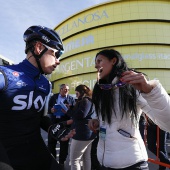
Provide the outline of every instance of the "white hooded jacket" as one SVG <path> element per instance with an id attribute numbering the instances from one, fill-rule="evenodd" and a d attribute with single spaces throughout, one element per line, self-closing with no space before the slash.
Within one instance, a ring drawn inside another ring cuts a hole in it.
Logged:
<path id="1" fill-rule="evenodd" d="M 111 123 L 110 125 L 104 122 L 104 126 L 106 129 L 106 133 L 105 140 L 99 137 L 99 141 L 97 150 L 97 154 L 100 164 L 106 167 L 118 169 L 128 167 L 133 165 L 139 162 L 148 160 L 147 152 L 139 131 L 139 127 L 134 125 L 132 122 L 129 113 L 129 117 L 125 116 L 122 120 L 119 105 L 119 100 L 118 102 L 119 94 L 119 90 L 115 90 L 115 106 L 116 116 L 112 113 Z M 146 94 L 142 93 L 138 96 L 137 106 L 139 117 L 143 111 L 149 117 L 162 129 L 166 131 L 170 131 L 170 99 L 168 95 L 162 86 L 158 81 L 154 80 L 156 85 L 151 92 Z M 126 137 L 118 132 L 120 129 L 130 134 L 132 137 Z M 102 120 L 99 116 L 100 124 L 102 126 Z"/>

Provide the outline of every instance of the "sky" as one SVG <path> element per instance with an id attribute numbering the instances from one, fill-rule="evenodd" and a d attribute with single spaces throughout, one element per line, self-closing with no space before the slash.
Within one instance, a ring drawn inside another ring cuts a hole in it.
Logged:
<path id="1" fill-rule="evenodd" d="M 110 1 L 108 0 L 4 0 L 0 0 L 1 7 L 0 14 L 0 54 L 8 59 L 13 61 L 14 63 L 18 63 L 22 61 L 26 56 L 25 52 L 24 54 L 25 43 L 23 40 L 23 34 L 27 28 L 33 25 L 40 25 L 48 27 L 53 29 L 60 23 L 69 17 L 85 9 L 90 7 L 102 3 Z"/>

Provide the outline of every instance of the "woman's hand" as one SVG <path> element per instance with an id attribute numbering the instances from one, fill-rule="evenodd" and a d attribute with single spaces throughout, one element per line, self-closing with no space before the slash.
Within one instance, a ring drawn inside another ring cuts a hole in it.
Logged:
<path id="1" fill-rule="evenodd" d="M 71 138 L 76 134 L 75 129 L 74 129 L 70 130 L 70 131 L 67 135 L 62 138 L 61 137 L 61 141 L 66 141 L 70 138 Z M 73 120 L 67 120 L 66 123 L 67 121 L 67 125 L 71 125 L 73 122 Z"/>
<path id="2" fill-rule="evenodd" d="M 152 91 L 151 90 L 155 87 L 154 86 L 151 82 L 146 79 L 145 75 L 141 73 L 137 73 L 133 71 L 126 71 L 122 73 L 122 77 L 120 79 L 122 82 L 127 83 L 132 85 L 138 90 L 139 90 L 144 93 L 148 93 Z"/>
<path id="3" fill-rule="evenodd" d="M 88 125 L 89 129 L 93 131 L 95 133 L 97 133 L 97 131 L 99 128 L 99 120 L 97 119 L 90 119 L 88 123 Z"/>
<path id="4" fill-rule="evenodd" d="M 76 133 L 75 129 L 71 130 L 70 131 L 67 135 L 62 138 L 61 137 L 61 141 L 66 141 L 74 136 Z"/>

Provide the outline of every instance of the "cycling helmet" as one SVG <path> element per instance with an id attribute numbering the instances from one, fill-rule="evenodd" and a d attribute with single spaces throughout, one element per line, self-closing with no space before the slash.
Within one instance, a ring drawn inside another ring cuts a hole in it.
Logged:
<path id="1" fill-rule="evenodd" d="M 32 54 L 36 60 L 38 67 L 41 73 L 44 74 L 44 72 L 41 66 L 40 59 L 43 55 L 48 49 L 48 47 L 58 50 L 56 58 L 58 59 L 64 51 L 63 45 L 62 41 L 59 36 L 58 33 L 51 29 L 43 26 L 31 26 L 25 31 L 23 36 L 24 40 L 26 43 L 25 53 L 27 54 L 27 53 L 29 49 L 32 53 Z M 34 53 L 34 46 L 36 42 L 36 41 L 40 41 L 43 45 L 44 43 L 45 49 L 38 55 Z"/>
<path id="2" fill-rule="evenodd" d="M 29 47 L 30 49 L 30 45 L 29 44 L 34 41 L 39 41 L 48 46 L 57 50 L 58 50 L 60 55 L 64 52 L 63 44 L 62 41 L 59 36 L 58 33 L 51 29 L 43 26 L 32 26 L 30 27 L 25 31 L 23 36 L 24 40 L 26 43 L 26 47 L 25 51 L 27 54 Z"/>

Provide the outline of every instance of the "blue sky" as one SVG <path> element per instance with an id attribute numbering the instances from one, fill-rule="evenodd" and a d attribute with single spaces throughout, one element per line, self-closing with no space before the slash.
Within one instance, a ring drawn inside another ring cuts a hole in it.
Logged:
<path id="1" fill-rule="evenodd" d="M 53 28 L 61 22 L 70 16 L 80 11 L 95 5 L 109 1 L 110 0 L 9 0 L 3 1 L 5 0 L 0 0 L 1 7 L 0 14 L 0 55 L 1 55 L 11 60 L 15 63 L 22 61 L 26 56 L 24 52 L 25 44 L 23 40 L 23 33 L 29 26 L 34 25 L 41 25 Z"/>

